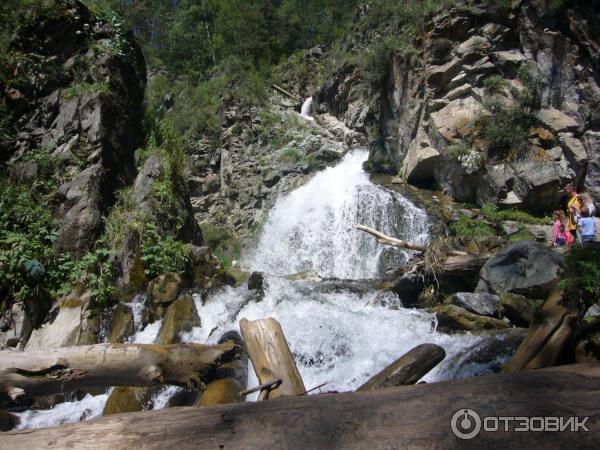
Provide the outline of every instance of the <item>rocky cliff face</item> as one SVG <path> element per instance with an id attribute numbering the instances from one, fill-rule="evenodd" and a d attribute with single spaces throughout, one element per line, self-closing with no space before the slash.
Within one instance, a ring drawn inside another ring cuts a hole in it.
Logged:
<path id="1" fill-rule="evenodd" d="M 510 205 L 532 210 L 548 211 L 556 205 L 560 187 L 572 181 L 600 199 L 600 30 L 597 6 L 580 2 L 562 2 L 562 6 L 542 0 L 512 1 L 512 8 L 503 8 L 493 1 L 460 3 L 431 17 L 415 39 L 416 53 L 394 52 L 374 102 L 360 95 L 360 72 L 348 66 L 340 68 L 336 77 L 324 85 L 318 93 L 319 110 L 333 112 L 352 128 L 368 130 L 371 141 L 371 165 L 375 170 L 397 172 L 411 183 L 438 184 L 459 201 Z"/>
<path id="2" fill-rule="evenodd" d="M 9 151 L 7 164 L 13 181 L 39 186 L 44 183 L 56 189 L 54 212 L 60 226 L 55 248 L 58 253 L 65 252 L 80 256 L 90 249 L 102 229 L 102 217 L 113 202 L 116 189 L 130 183 L 135 176 L 134 150 L 143 144 L 142 120 L 145 79 L 145 62 L 139 46 L 117 23 L 93 17 L 87 8 L 79 1 L 68 1 L 56 7 L 33 9 L 11 46 L 10 78 L 5 88 L 9 113 L 19 132 L 15 144 Z"/>

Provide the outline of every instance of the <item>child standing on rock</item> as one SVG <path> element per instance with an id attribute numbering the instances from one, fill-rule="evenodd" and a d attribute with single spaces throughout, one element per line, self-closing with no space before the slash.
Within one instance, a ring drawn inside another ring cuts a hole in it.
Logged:
<path id="1" fill-rule="evenodd" d="M 590 211 L 587 206 L 581 209 L 581 217 L 578 219 L 577 226 L 581 236 L 582 243 L 591 242 L 596 241 L 596 225 L 595 218 L 590 216 Z"/>
<path id="2" fill-rule="evenodd" d="M 563 246 L 567 244 L 567 237 L 565 232 L 564 217 L 562 211 L 556 210 L 553 216 L 554 220 L 553 233 L 553 246 Z"/>

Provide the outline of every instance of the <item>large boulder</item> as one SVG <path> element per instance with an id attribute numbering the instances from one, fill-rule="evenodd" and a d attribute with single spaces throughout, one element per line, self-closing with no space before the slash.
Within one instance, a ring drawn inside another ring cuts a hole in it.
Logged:
<path id="1" fill-rule="evenodd" d="M 510 320 L 511 323 L 517 326 L 524 327 L 528 327 L 534 320 L 536 311 L 543 304 L 544 300 L 538 299 L 530 299 L 520 295 L 507 292 L 501 295 L 501 306 L 503 315 Z"/>
<path id="2" fill-rule="evenodd" d="M 500 302 L 500 298 L 496 295 L 484 293 L 479 293 L 459 292 L 452 295 L 449 300 L 449 303 L 462 307 L 476 314 L 493 317 L 498 315 L 498 311 Z"/>
<path id="3" fill-rule="evenodd" d="M 149 299 L 154 303 L 170 303 L 174 301 L 179 294 L 181 287 L 181 277 L 176 273 L 172 272 L 168 272 L 150 281 L 147 291 Z"/>
<path id="4" fill-rule="evenodd" d="M 554 251 L 547 246 L 533 241 L 518 241 L 506 248 L 488 260 L 481 270 L 479 276 L 479 281 L 476 292 L 500 295 L 505 292 L 509 292 L 523 295 L 529 298 L 546 298 L 558 281 L 562 260 L 562 255 Z"/>
<path id="5" fill-rule="evenodd" d="M 190 331 L 193 327 L 200 326 L 200 319 L 194 301 L 190 295 L 182 295 L 168 307 L 158 335 L 156 339 L 155 343 L 161 345 L 175 344 L 180 342 L 180 333 Z"/>
<path id="6" fill-rule="evenodd" d="M 131 309 L 127 306 L 121 303 L 119 303 L 114 309 L 108 334 L 107 341 L 110 343 L 124 343 L 134 332 L 134 318 Z"/>

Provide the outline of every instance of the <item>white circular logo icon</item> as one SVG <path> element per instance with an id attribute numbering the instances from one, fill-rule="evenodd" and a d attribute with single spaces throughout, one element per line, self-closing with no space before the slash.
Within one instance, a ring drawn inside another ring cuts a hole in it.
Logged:
<path id="1" fill-rule="evenodd" d="M 451 428 L 454 435 L 461 439 L 467 440 L 473 438 L 478 435 L 481 429 L 481 419 L 478 413 L 471 409 L 460 409 L 453 414 L 451 421 Z"/>

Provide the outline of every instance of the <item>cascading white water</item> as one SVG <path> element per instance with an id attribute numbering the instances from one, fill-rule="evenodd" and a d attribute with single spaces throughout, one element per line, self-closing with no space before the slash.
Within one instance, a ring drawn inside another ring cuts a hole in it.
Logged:
<path id="1" fill-rule="evenodd" d="M 361 168 L 367 157 L 367 151 L 358 149 L 346 155 L 340 164 L 321 172 L 305 185 L 278 201 L 272 210 L 256 247 L 243 261 L 243 267 L 249 271 L 258 270 L 264 272 L 268 286 L 261 301 L 255 302 L 246 287 L 226 288 L 203 303 L 198 295 L 195 300 L 203 325 L 182 336 L 184 340 L 195 342 L 216 342 L 223 333 L 237 329 L 240 318 L 255 319 L 273 317 L 280 321 L 307 389 L 328 382 L 326 389 L 342 391 L 354 389 L 394 360 L 418 344 L 428 342 L 443 345 L 448 355 L 448 360 L 466 346 L 474 344 L 480 339 L 471 335 L 451 336 L 435 332 L 437 323 L 434 314 L 412 309 L 387 309 L 374 300 L 379 294 L 372 290 L 325 289 L 325 284 L 306 281 L 291 281 L 283 276 L 312 269 L 322 276 L 354 279 L 374 277 L 381 274 L 383 257 L 406 258 L 408 253 L 398 249 L 393 250 L 391 255 L 372 237 L 350 228 L 353 223 L 362 223 L 397 237 L 423 243 L 427 241 L 427 217 L 424 212 L 402 197 L 374 185 Z M 445 368 L 443 363 L 425 378 L 434 381 Z M 250 386 L 258 383 L 250 366 Z"/>
<path id="2" fill-rule="evenodd" d="M 305 100 L 301 106 L 301 110 L 300 115 L 305 118 L 309 120 L 314 120 L 314 118 L 310 115 L 311 111 L 312 103 L 313 99 L 310 97 L 306 99 Z"/>
<path id="3" fill-rule="evenodd" d="M 365 149 L 356 149 L 344 157 L 341 163 L 317 174 L 313 179 L 278 202 L 270 213 L 256 249 L 244 263 L 244 269 L 261 271 L 275 275 L 286 275 L 313 269 L 321 276 L 358 279 L 382 275 L 381 256 L 385 253 L 396 256 L 396 260 L 407 257 L 407 251 L 388 249 L 377 243 L 373 237 L 352 229 L 352 224 L 359 223 L 376 228 L 389 235 L 400 236 L 414 242 L 423 243 L 427 240 L 427 217 L 425 213 L 402 197 L 375 186 L 361 168 L 368 155 Z"/>
<path id="4" fill-rule="evenodd" d="M 274 316 L 281 324 L 307 389 L 326 383 L 325 390 L 351 391 L 417 344 L 428 342 L 441 345 L 447 352 L 446 360 L 424 378 L 430 382 L 442 378 L 452 357 L 468 346 L 476 344 L 481 338 L 470 335 L 448 335 L 436 332 L 437 323 L 434 315 L 420 310 L 384 307 L 375 299 L 381 295 L 371 289 L 329 289 L 322 283 L 307 281 L 291 281 L 283 276 L 311 269 L 326 277 L 361 279 L 382 275 L 387 261 L 398 261 L 409 256 L 408 252 L 397 249 L 386 249 L 370 236 L 350 228 L 353 223 L 362 223 L 397 237 L 422 243 L 428 240 L 426 214 L 404 198 L 374 185 L 361 168 L 367 157 L 366 150 L 357 149 L 347 154 L 340 163 L 319 173 L 305 185 L 279 200 L 271 212 L 256 246 L 241 262 L 247 271 L 264 271 L 267 285 L 262 301 L 257 301 L 246 286 L 223 288 L 203 303 L 198 294 L 194 298 L 203 325 L 183 335 L 183 342 L 215 343 L 224 332 L 238 329 L 240 318 L 257 319 Z M 94 397 L 88 396 L 79 402 L 66 402 L 49 411 L 30 411 L 20 414 L 22 422 L 19 428 L 33 428 L 83 420 L 100 415 L 107 398 L 105 394 Z M 142 328 L 141 313 L 146 296 L 138 296 L 132 303 L 136 333 L 129 340 L 135 343 L 154 343 L 162 321 L 157 321 Z M 177 387 L 165 387 L 153 397 L 154 408 L 163 408 Z M 255 386 L 258 382 L 250 365 L 249 370 L 249 385 Z M 396 303 L 393 298 L 388 298 L 388 304 Z"/>

